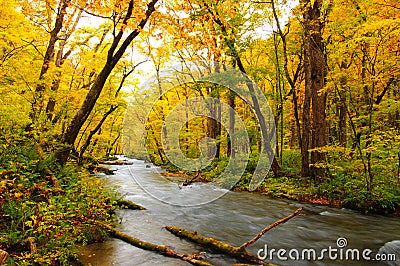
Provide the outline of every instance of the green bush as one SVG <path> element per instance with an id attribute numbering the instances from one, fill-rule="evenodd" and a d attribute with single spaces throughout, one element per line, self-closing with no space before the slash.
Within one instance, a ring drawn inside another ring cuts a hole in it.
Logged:
<path id="1" fill-rule="evenodd" d="M 91 222 L 95 220 L 104 223 L 112 223 L 114 219 L 113 215 L 114 209 L 113 204 L 116 200 L 116 196 L 108 189 L 104 188 L 103 181 L 95 177 L 91 177 L 85 170 L 69 166 L 58 169 L 49 156 L 47 160 L 39 160 L 34 149 L 34 145 L 30 145 L 30 141 L 24 140 L 17 145 L 12 142 L 6 145 L 0 154 L 0 214 L 2 218 L 0 222 L 0 249 L 7 251 L 10 255 L 9 262 L 19 265 L 70 265 L 77 255 L 77 246 L 101 240 L 106 236 L 106 232 Z M 37 250 L 32 252 L 28 239 L 34 240 Z M 54 184 L 55 180 L 59 181 L 59 186 Z"/>

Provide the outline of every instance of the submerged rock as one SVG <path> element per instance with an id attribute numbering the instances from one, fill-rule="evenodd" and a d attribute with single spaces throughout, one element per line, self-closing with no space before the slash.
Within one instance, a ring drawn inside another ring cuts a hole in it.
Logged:
<path id="1" fill-rule="evenodd" d="M 387 264 L 392 266 L 396 266 L 400 265 L 400 240 L 393 240 L 395 241 L 388 242 L 383 246 L 379 249 L 378 254 L 385 255 L 385 257 L 386 258 L 382 257 L 380 258 L 387 263 Z"/>

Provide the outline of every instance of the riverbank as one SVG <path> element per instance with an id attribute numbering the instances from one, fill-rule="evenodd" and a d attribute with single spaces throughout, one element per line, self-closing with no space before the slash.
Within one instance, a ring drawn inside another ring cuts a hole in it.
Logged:
<path id="1" fill-rule="evenodd" d="M 34 148 L 32 142 L 19 140 L 18 145 L 14 143 L 6 145 L 0 156 L 0 251 L 4 256 L 0 264 L 5 262 L 9 265 L 74 265 L 77 261 L 79 246 L 104 240 L 107 236 L 107 231 L 91 222 L 96 221 L 107 224 L 112 224 L 115 220 L 114 211 L 117 207 L 114 203 L 118 200 L 112 188 L 105 187 L 105 182 L 98 178 L 91 176 L 87 170 L 72 164 L 61 168 L 56 165 L 50 156 L 45 160 L 40 159 Z"/>
<path id="2" fill-rule="evenodd" d="M 370 192 L 366 191 L 363 181 L 359 178 L 347 175 L 343 172 L 339 172 L 321 181 L 317 182 L 307 177 L 303 177 L 295 172 L 296 168 L 291 165 L 285 173 L 280 177 L 274 177 L 270 173 L 260 185 L 255 192 L 274 198 L 280 198 L 340 208 L 347 208 L 359 211 L 365 214 L 377 214 L 393 216 L 400 216 L 400 190 L 399 186 L 387 184 L 381 184 L 378 188 L 374 189 Z M 199 175 L 195 176 L 187 172 L 180 171 L 173 166 L 167 165 L 162 167 L 168 172 L 170 176 L 179 175 L 189 180 L 195 179 L 201 182 L 210 182 L 219 175 L 220 171 L 207 170 Z M 252 175 L 247 170 L 240 180 L 232 189 L 236 191 L 247 191 Z M 221 169 L 227 162 L 216 162 L 215 168 Z"/>

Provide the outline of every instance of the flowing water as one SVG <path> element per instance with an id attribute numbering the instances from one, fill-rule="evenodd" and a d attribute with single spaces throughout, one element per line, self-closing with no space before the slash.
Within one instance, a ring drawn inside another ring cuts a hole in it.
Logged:
<path id="1" fill-rule="evenodd" d="M 138 160 L 130 160 L 134 164 L 130 166 L 115 166 L 115 175 L 101 177 L 107 179 L 111 185 L 118 186 L 118 191 L 128 199 L 147 208 L 145 211 L 129 210 L 118 211 L 119 224 L 117 228 L 130 235 L 145 241 L 168 246 L 179 252 L 190 254 L 199 253 L 214 265 L 231 265 L 239 262 L 226 256 L 214 253 L 188 241 L 177 238 L 162 227 L 169 225 L 174 225 L 195 231 L 202 235 L 210 237 L 238 246 L 257 235 L 266 226 L 290 214 L 300 206 L 304 207 L 302 214 L 268 232 L 259 240 L 246 249 L 250 252 L 263 256 L 267 253 L 267 260 L 280 265 L 400 265 L 400 238 L 400 218 L 366 215 L 347 209 L 339 209 L 278 199 L 272 199 L 256 193 L 226 191 L 211 184 L 196 183 L 185 187 L 179 187 L 177 182 L 169 182 L 158 174 L 160 169 Z M 88 245 L 82 252 L 81 261 L 87 265 L 190 265 L 185 262 L 163 256 L 137 248 L 116 239 L 109 239 L 103 243 Z M 197 206 L 185 207 L 178 206 L 179 201 L 184 202 L 190 197 L 198 201 L 208 197 L 218 196 L 222 192 L 226 193 L 221 197 L 208 203 Z M 380 248 L 381 252 L 396 253 L 396 261 L 380 262 L 373 260 Z M 149 188 L 162 193 L 164 201 L 172 200 L 174 204 L 164 203 L 146 192 Z M 315 250 L 317 259 L 323 254 L 324 260 L 314 260 L 312 250 Z M 278 258 L 277 249 L 283 249 L 287 252 Z M 362 258 L 363 251 L 371 260 L 367 261 Z M 358 252 L 360 259 L 356 261 L 357 253 L 352 256 L 352 251 Z M 276 249 L 271 260 L 270 251 Z M 301 260 L 303 253 L 305 260 Z"/>

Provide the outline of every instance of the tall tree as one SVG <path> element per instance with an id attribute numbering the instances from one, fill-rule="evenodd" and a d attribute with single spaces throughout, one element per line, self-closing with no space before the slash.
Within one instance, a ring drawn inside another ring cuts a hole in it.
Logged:
<path id="1" fill-rule="evenodd" d="M 303 121 L 302 144 L 301 148 L 302 152 L 302 174 L 311 176 L 317 179 L 323 177 L 325 170 L 320 164 L 325 163 L 326 157 L 326 153 L 318 149 L 327 145 L 328 141 L 326 118 L 326 93 L 324 90 L 326 71 L 324 42 L 322 37 L 324 24 L 321 18 L 322 0 L 308 1 L 310 0 L 304 0 L 300 2 L 303 10 L 304 39 L 304 61 L 305 83 L 305 96 L 303 108 Z M 309 160 L 309 149 L 312 149 L 311 154 L 311 160 Z"/>

